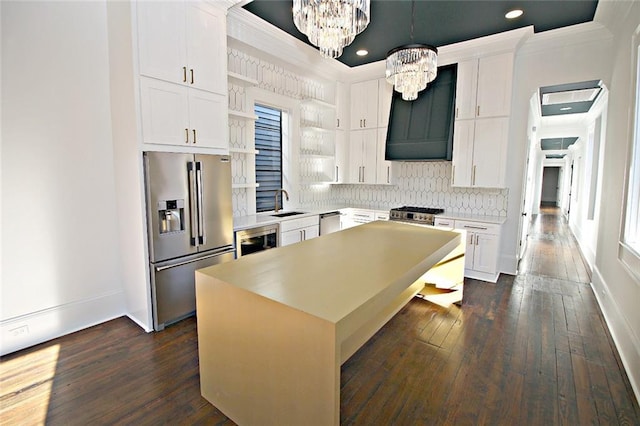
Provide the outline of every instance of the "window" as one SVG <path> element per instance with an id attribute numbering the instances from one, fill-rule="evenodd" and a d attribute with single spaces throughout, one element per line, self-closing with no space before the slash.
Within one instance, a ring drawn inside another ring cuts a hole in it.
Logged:
<path id="1" fill-rule="evenodd" d="M 282 180 L 282 111 L 266 106 L 255 104 L 255 113 L 258 117 L 255 123 L 255 147 L 259 152 L 256 156 L 256 181 L 259 185 L 256 191 L 256 212 L 262 212 L 275 210 L 275 191 L 283 187 Z M 282 204 L 281 199 L 279 199 L 280 207 Z"/>
<path id="2" fill-rule="evenodd" d="M 634 51 L 636 68 L 635 73 L 635 111 L 633 123 L 631 155 L 629 165 L 629 171 L 623 239 L 620 252 L 621 260 L 628 266 L 630 271 L 640 279 L 640 234 L 640 37 L 637 33 L 634 39 Z"/>

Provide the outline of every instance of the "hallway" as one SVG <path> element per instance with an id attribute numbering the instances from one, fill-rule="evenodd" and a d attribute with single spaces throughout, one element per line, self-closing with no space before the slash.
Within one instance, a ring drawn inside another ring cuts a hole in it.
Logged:
<path id="1" fill-rule="evenodd" d="M 583 283 L 591 283 L 591 273 L 589 268 L 583 260 L 576 242 L 570 230 L 566 220 L 562 215 L 559 208 L 546 206 L 540 208 L 540 214 L 535 216 L 529 229 L 527 247 L 525 254 L 518 267 L 518 274 L 529 274 Z"/>

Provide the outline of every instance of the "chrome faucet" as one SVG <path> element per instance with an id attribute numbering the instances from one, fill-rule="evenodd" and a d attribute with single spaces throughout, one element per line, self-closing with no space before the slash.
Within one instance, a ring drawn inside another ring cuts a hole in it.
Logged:
<path id="1" fill-rule="evenodd" d="M 278 195 L 280 192 L 284 194 L 286 198 L 287 201 L 289 201 L 289 196 L 286 190 L 282 189 L 279 189 L 275 191 L 275 212 L 276 214 L 279 210 L 278 203 Z"/>

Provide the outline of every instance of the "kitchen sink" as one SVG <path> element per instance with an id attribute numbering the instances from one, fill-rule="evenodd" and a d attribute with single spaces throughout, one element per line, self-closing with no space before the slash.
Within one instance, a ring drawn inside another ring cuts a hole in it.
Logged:
<path id="1" fill-rule="evenodd" d="M 275 214 L 274 214 L 270 216 L 279 217 L 286 217 L 296 215 L 305 214 L 305 212 L 301 212 L 293 211 L 291 212 L 287 212 Z"/>

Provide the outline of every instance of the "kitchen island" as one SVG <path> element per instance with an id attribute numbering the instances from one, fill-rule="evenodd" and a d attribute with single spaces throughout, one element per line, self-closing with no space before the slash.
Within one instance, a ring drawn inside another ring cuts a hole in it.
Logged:
<path id="1" fill-rule="evenodd" d="M 230 262 L 196 271 L 196 291 L 201 392 L 203 397 L 240 425 L 292 424 L 321 425 L 339 424 L 340 388 L 340 366 L 425 286 L 421 276 L 462 245 L 460 233 L 385 221 L 378 221 L 285 247 L 261 252 Z"/>

